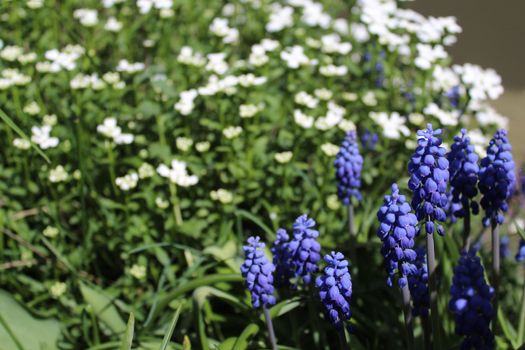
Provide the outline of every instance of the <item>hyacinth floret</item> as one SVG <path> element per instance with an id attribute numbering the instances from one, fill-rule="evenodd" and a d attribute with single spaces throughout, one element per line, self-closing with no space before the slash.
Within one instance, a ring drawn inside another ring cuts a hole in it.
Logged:
<path id="1" fill-rule="evenodd" d="M 248 238 L 247 242 L 248 244 L 243 247 L 245 258 L 244 262 L 241 266 L 241 273 L 245 280 L 245 286 L 250 291 L 251 295 L 252 304 L 254 308 L 264 307 L 275 304 L 276 300 L 274 296 L 273 275 L 275 268 L 273 264 L 269 262 L 264 252 L 265 243 L 260 242 L 260 237 L 252 237 L 254 236 Z"/>
<path id="2" fill-rule="evenodd" d="M 477 214 L 479 210 L 477 202 L 473 200 L 478 193 L 476 185 L 477 185 L 479 169 L 478 162 L 479 157 L 475 152 L 474 147 L 470 142 L 466 129 L 462 129 L 460 135 L 455 136 L 451 149 L 447 156 L 449 163 L 449 167 L 451 190 L 451 208 L 455 217 L 462 217 L 466 214 L 465 209 L 470 207 L 473 213 Z"/>
<path id="3" fill-rule="evenodd" d="M 293 275 L 293 268 L 291 258 L 292 258 L 289 246 L 290 237 L 289 236 L 285 229 L 279 228 L 276 233 L 276 238 L 273 244 L 272 243 L 271 251 L 273 255 L 273 263 L 276 269 L 274 275 L 274 279 L 276 287 L 287 286 L 290 284 L 290 279 Z"/>
<path id="4" fill-rule="evenodd" d="M 351 276 L 348 269 L 349 264 L 342 253 L 332 251 L 331 254 L 325 255 L 324 259 L 327 265 L 324 269 L 324 274 L 316 278 L 316 286 L 319 290 L 319 296 L 324 307 L 326 316 L 335 327 L 340 330 L 343 329 L 343 322 L 350 319 L 351 315 L 350 306 L 350 301 L 352 293 L 352 287 Z"/>
<path id="5" fill-rule="evenodd" d="M 294 276 L 302 278 L 305 284 L 309 284 L 312 280 L 312 275 L 318 271 L 318 263 L 320 259 L 320 245 L 316 239 L 320 233 L 312 227 L 317 223 L 305 214 L 297 218 L 293 225 L 293 236 L 288 245 L 291 256 L 291 263 L 293 267 Z"/>
<path id="6" fill-rule="evenodd" d="M 381 239 L 382 243 L 381 252 L 386 261 L 388 277 L 387 284 L 392 287 L 394 277 L 398 272 L 398 285 L 402 288 L 408 284 L 407 276 L 416 273 L 417 269 L 414 263 L 416 259 L 416 253 L 413 249 L 414 245 L 414 238 L 417 232 L 417 218 L 411 211 L 411 207 L 406 201 L 406 197 L 400 194 L 398 186 L 395 182 L 392 186 L 392 195 L 384 195 L 384 203 L 379 210 L 377 214 L 380 225 L 377 231 L 377 236 Z"/>
<path id="7" fill-rule="evenodd" d="M 408 169 L 411 176 L 408 184 L 411 191 L 413 191 L 412 206 L 416 213 L 418 220 L 425 222 L 425 228 L 427 233 L 432 235 L 435 230 L 439 235 L 444 235 L 444 227 L 440 224 L 434 225 L 434 221 L 443 222 L 446 220 L 446 209 L 448 204 L 447 189 L 447 184 L 449 180 L 449 163 L 445 156 L 446 150 L 441 146 L 442 140 L 438 136 L 443 132 L 439 129 L 433 130 L 432 124 L 429 123 L 426 130 L 420 130 L 417 132 L 418 138 L 418 145 L 409 163 Z"/>
<path id="8" fill-rule="evenodd" d="M 521 262 L 525 262 L 525 240 L 521 239 L 519 245 L 518 250 L 515 257 L 516 262 L 521 263 Z"/>
<path id="9" fill-rule="evenodd" d="M 414 263 L 416 267 L 416 272 L 408 276 L 408 284 L 413 303 L 412 312 L 413 316 L 420 316 L 425 317 L 429 315 L 430 301 L 428 285 L 428 271 L 425 248 L 419 246 L 416 250 L 416 260 Z"/>
<path id="10" fill-rule="evenodd" d="M 500 128 L 491 140 L 487 149 L 487 156 L 481 160 L 480 166 L 478 187 L 483 196 L 480 203 L 485 211 L 485 216 L 483 220 L 483 225 L 488 226 L 492 223 L 502 224 L 504 221 L 504 217 L 503 213 L 508 211 L 508 201 L 514 190 L 516 182 L 516 177 L 514 171 L 515 165 L 511 151 L 512 147 L 509 143 L 506 130 Z"/>
<path id="11" fill-rule="evenodd" d="M 337 183 L 338 195 L 341 201 L 345 205 L 350 205 L 352 196 L 359 201 L 362 201 L 362 196 L 359 190 L 361 186 L 361 174 L 363 163 L 363 159 L 359 151 L 357 137 L 355 130 L 351 130 L 346 135 L 342 143 L 339 151 L 334 162 Z"/>
<path id="12" fill-rule="evenodd" d="M 490 328 L 490 323 L 493 316 L 493 308 L 491 304 L 491 300 L 494 294 L 494 289 L 487 284 L 484 277 L 484 270 L 481 264 L 480 259 L 473 250 L 467 252 L 463 251 L 458 264 L 454 269 L 454 275 L 452 285 L 450 291 L 451 295 L 451 299 L 449 303 L 449 309 L 454 313 L 456 326 L 456 333 L 464 338 L 461 347 L 462 350 L 473 349 L 494 349 L 494 336 Z"/>

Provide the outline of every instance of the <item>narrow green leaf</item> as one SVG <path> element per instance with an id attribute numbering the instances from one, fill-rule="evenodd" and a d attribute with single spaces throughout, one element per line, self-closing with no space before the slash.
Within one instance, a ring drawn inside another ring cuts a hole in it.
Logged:
<path id="1" fill-rule="evenodd" d="M 248 348 L 249 342 L 248 343 L 249 338 L 253 336 L 259 332 L 259 326 L 253 323 L 248 325 L 237 339 L 234 344 L 232 348 L 232 350 L 244 350 Z"/>
<path id="2" fill-rule="evenodd" d="M 123 333 L 126 329 L 126 325 L 120 316 L 110 297 L 102 291 L 97 290 L 82 283 L 80 283 L 80 290 L 85 300 L 94 310 L 97 316 L 109 329 L 115 333 Z"/>
<path id="3" fill-rule="evenodd" d="M 128 318 L 127 328 L 123 339 L 120 348 L 120 350 L 131 350 L 134 334 L 134 325 L 135 321 L 134 314 L 130 312 L 129 320 Z"/>
<path id="4" fill-rule="evenodd" d="M 171 322 L 168 330 L 165 335 L 163 339 L 163 341 L 159 349 L 161 350 L 165 350 L 172 336 L 178 320 L 181 310 L 182 306 L 179 306 L 175 312 Z"/>
<path id="5" fill-rule="evenodd" d="M 251 221 L 261 228 L 264 232 L 265 231 L 269 238 L 275 238 L 275 232 L 274 232 L 258 218 L 252 214 L 244 210 L 240 209 L 235 211 L 235 215 L 241 216 Z"/>
<path id="6" fill-rule="evenodd" d="M 9 127 L 22 138 L 30 142 L 31 146 L 47 163 L 51 163 L 49 159 L 41 149 L 31 141 L 31 140 L 16 124 L 1 108 L 0 110 L 0 119 L 2 119 L 7 125 Z"/>

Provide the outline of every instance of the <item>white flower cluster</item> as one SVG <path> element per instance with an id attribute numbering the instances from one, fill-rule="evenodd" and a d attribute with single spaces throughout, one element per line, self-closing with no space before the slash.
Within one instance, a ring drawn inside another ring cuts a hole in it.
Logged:
<path id="1" fill-rule="evenodd" d="M 187 171 L 187 164 L 183 161 L 178 160 L 174 159 L 171 163 L 171 168 L 164 164 L 162 164 L 157 167 L 157 173 L 161 176 L 167 178 L 172 182 L 182 187 L 187 187 L 192 186 L 197 184 L 199 179 L 196 175 L 189 175 Z"/>
<path id="2" fill-rule="evenodd" d="M 138 183 L 139 177 L 139 175 L 135 172 L 131 172 L 121 177 L 117 177 L 115 180 L 115 184 L 123 191 L 128 191 L 136 187 Z"/>
<path id="3" fill-rule="evenodd" d="M 222 188 L 218 189 L 210 192 L 210 196 L 213 200 L 221 202 L 223 204 L 228 204 L 232 202 L 233 200 L 233 196 L 232 192 Z"/>
<path id="4" fill-rule="evenodd" d="M 29 84 L 32 78 L 22 73 L 17 69 L 4 69 L 0 74 L 0 90 L 5 90 L 13 86 L 23 86 Z"/>
<path id="5" fill-rule="evenodd" d="M 402 117 L 399 113 L 395 112 L 389 114 L 386 112 L 370 112 L 369 116 L 375 123 L 382 127 L 383 131 L 383 136 L 390 139 L 398 139 L 402 136 L 408 136 L 410 133 L 410 131 L 406 125 L 406 118 Z"/>
<path id="6" fill-rule="evenodd" d="M 215 18 L 211 24 L 209 29 L 212 34 L 222 38 L 223 43 L 229 44 L 237 42 L 239 38 L 239 33 L 238 29 L 229 27 L 227 19 L 223 18 Z"/>
<path id="7" fill-rule="evenodd" d="M 78 9 L 73 12 L 73 14 L 74 18 L 78 19 L 83 26 L 90 27 L 95 26 L 98 22 L 98 11 L 93 9 Z"/>
<path id="8" fill-rule="evenodd" d="M 74 70 L 76 67 L 76 62 L 85 52 L 84 48 L 78 45 L 68 45 L 61 50 L 54 49 L 46 51 L 45 55 L 44 55 L 47 61 L 39 62 L 36 65 L 36 70 L 40 72 L 50 72 L 54 73 L 59 72 L 63 70 L 70 71 Z"/>
<path id="9" fill-rule="evenodd" d="M 36 144 L 42 149 L 46 149 L 53 148 L 57 147 L 59 143 L 59 139 L 50 135 L 52 128 L 50 125 L 44 125 L 42 126 L 33 126 L 31 129 L 32 134 L 31 141 Z"/>
<path id="10" fill-rule="evenodd" d="M 104 119 L 103 123 L 97 126 L 97 132 L 110 139 L 117 144 L 131 144 L 134 139 L 134 135 L 127 133 L 122 133 L 122 129 L 117 125 L 117 120 L 113 117 L 109 117 Z"/>

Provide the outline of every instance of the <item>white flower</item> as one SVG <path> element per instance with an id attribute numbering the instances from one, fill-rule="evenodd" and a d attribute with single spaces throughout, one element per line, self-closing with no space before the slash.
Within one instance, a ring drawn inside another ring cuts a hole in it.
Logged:
<path id="1" fill-rule="evenodd" d="M 230 28 L 228 24 L 228 20 L 223 18 L 218 18 L 214 18 L 214 19 L 209 28 L 211 33 L 215 34 L 215 35 L 223 38 L 223 43 L 233 43 L 238 41 L 239 35 L 239 31 L 235 28 Z"/>
<path id="2" fill-rule="evenodd" d="M 176 147 L 180 150 L 184 152 L 188 151 L 190 149 L 193 144 L 193 140 L 189 138 L 185 137 L 177 137 L 176 140 Z"/>
<path id="3" fill-rule="evenodd" d="M 66 283 L 57 281 L 52 285 L 51 286 L 49 290 L 51 295 L 54 299 L 58 299 L 60 297 L 66 292 L 67 288 L 67 287 Z"/>
<path id="4" fill-rule="evenodd" d="M 195 185 L 199 180 L 196 175 L 189 175 L 187 171 L 187 166 L 184 161 L 180 161 L 175 159 L 171 163 L 171 168 L 163 164 L 159 165 L 157 168 L 157 172 L 160 176 L 168 178 L 172 182 L 182 187 L 187 187 Z"/>
<path id="5" fill-rule="evenodd" d="M 44 3 L 44 0 L 28 0 L 26 4 L 29 8 L 33 9 L 37 9 L 42 7 Z"/>
<path id="6" fill-rule="evenodd" d="M 100 90 L 106 87 L 106 83 L 98 77 L 98 74 L 94 73 L 90 75 L 87 75 L 80 73 L 73 77 L 73 78 L 70 82 L 70 87 L 73 89 L 83 89 L 90 88 L 94 90 Z"/>
<path id="7" fill-rule="evenodd" d="M 162 15 L 162 11 L 169 10 L 170 10 L 173 5 L 173 1 L 171 0 L 137 0 L 136 3 L 140 13 L 143 14 L 149 13 L 152 8 L 153 8 L 160 10 Z"/>
<path id="8" fill-rule="evenodd" d="M 28 114 L 31 115 L 35 115 L 39 113 L 40 112 L 40 108 L 38 104 L 34 101 L 29 104 L 25 106 L 24 105 L 23 111 Z"/>
<path id="9" fill-rule="evenodd" d="M 110 8 L 114 6 L 115 4 L 122 3 L 127 0 L 102 0 L 103 7 L 106 8 Z"/>
<path id="10" fill-rule="evenodd" d="M 223 204 L 227 204 L 232 202 L 233 200 L 233 195 L 230 191 L 220 188 L 218 190 L 210 192 L 210 197 L 214 200 L 221 202 Z"/>
<path id="11" fill-rule="evenodd" d="M 239 107 L 239 114 L 241 118 L 250 118 L 257 114 L 261 109 L 261 107 L 256 105 L 250 104 L 241 104 Z"/>
<path id="12" fill-rule="evenodd" d="M 122 133 L 121 127 L 117 126 L 117 122 L 116 118 L 112 117 L 104 118 L 103 124 L 97 125 L 97 132 L 98 132 L 106 137 L 111 139 L 117 144 L 131 144 L 135 138 L 132 134 Z"/>
<path id="13" fill-rule="evenodd" d="M 362 96 L 362 100 L 365 105 L 369 106 L 373 106 L 377 105 L 377 100 L 374 92 L 372 91 L 368 91 Z"/>
<path id="14" fill-rule="evenodd" d="M 145 162 L 140 166 L 138 170 L 138 174 L 140 179 L 150 178 L 150 177 L 154 176 L 155 172 L 155 171 L 154 167 L 150 164 Z"/>
<path id="15" fill-rule="evenodd" d="M 498 128 L 508 128 L 509 121 L 507 117 L 500 115 L 495 109 L 487 105 L 482 107 L 482 110 L 476 113 L 476 118 L 478 122 L 481 126 L 494 125 Z"/>
<path id="16" fill-rule="evenodd" d="M 322 51 L 328 53 L 338 53 L 344 55 L 348 54 L 352 50 L 352 45 L 347 42 L 341 42 L 341 39 L 339 35 L 335 33 L 322 36 L 321 39 Z"/>
<path id="17" fill-rule="evenodd" d="M 321 100 L 327 101 L 331 99 L 333 97 L 333 93 L 331 90 L 324 88 L 314 89 L 314 95 Z"/>
<path id="18" fill-rule="evenodd" d="M 31 129 L 32 133 L 31 140 L 34 143 L 38 145 L 43 149 L 53 148 L 57 147 L 59 143 L 59 139 L 55 137 L 50 137 L 50 133 L 52 129 L 50 125 L 44 125 L 40 127 L 38 126 L 33 126 Z"/>
<path id="19" fill-rule="evenodd" d="M 84 50 L 81 46 L 75 45 L 68 45 L 60 51 L 56 49 L 49 50 L 44 54 L 45 58 L 49 61 L 45 62 L 41 62 L 37 63 L 36 68 L 38 71 L 45 72 L 58 72 L 62 70 L 70 71 L 76 68 L 76 60 L 84 54 Z"/>
<path id="20" fill-rule="evenodd" d="M 198 94 L 196 90 L 192 89 L 193 90 L 184 91 L 180 93 L 180 98 L 178 102 L 174 105 L 174 108 L 183 115 L 188 115 L 193 111 L 194 107 L 194 101 Z"/>
<path id="21" fill-rule="evenodd" d="M 117 71 L 121 72 L 136 73 L 136 72 L 144 70 L 145 66 L 145 64 L 140 62 L 132 63 L 129 62 L 125 59 L 121 59 L 123 60 L 120 60 L 116 68 Z"/>
<path id="22" fill-rule="evenodd" d="M 454 71 L 461 76 L 462 82 L 467 85 L 469 94 L 472 100 L 477 101 L 489 99 L 495 100 L 502 94 L 504 90 L 501 84 L 501 77 L 492 69 L 483 69 L 479 66 L 468 63 L 462 66 L 457 65 L 453 66 Z"/>
<path id="23" fill-rule="evenodd" d="M 156 197 L 155 202 L 156 206 L 161 209 L 165 209 L 168 208 L 169 204 L 169 202 L 161 197 Z"/>
<path id="24" fill-rule="evenodd" d="M 16 61 L 23 53 L 23 48 L 22 48 L 18 46 L 5 46 L 0 52 L 0 58 L 1 58 L 7 61 Z"/>
<path id="25" fill-rule="evenodd" d="M 319 100 L 317 99 L 313 96 L 303 91 L 301 91 L 295 95 L 294 100 L 297 104 L 305 106 L 309 108 L 313 108 L 317 107 Z"/>
<path id="26" fill-rule="evenodd" d="M 283 164 L 287 163 L 292 159 L 293 153 L 290 151 L 286 151 L 284 152 L 276 153 L 274 156 L 275 160 L 279 163 Z"/>
<path id="27" fill-rule="evenodd" d="M 325 144 L 321 145 L 321 150 L 328 156 L 333 157 L 331 156 L 336 156 L 339 151 L 340 147 L 334 144 L 330 143 L 323 143 Z"/>
<path id="28" fill-rule="evenodd" d="M 351 24 L 350 29 L 351 32 L 356 41 L 360 43 L 366 42 L 369 40 L 370 36 L 368 31 L 365 25 L 358 23 L 355 22 Z"/>
<path id="29" fill-rule="evenodd" d="M 56 237 L 59 233 L 59 229 L 55 227 L 51 226 L 47 226 L 43 231 L 43 235 L 47 237 L 52 238 Z"/>
<path id="30" fill-rule="evenodd" d="M 414 61 L 415 65 L 423 70 L 427 70 L 431 67 L 433 63 L 440 59 L 444 59 L 448 57 L 448 55 L 444 49 L 444 47 L 440 45 L 433 46 L 425 44 L 418 43 L 416 46 L 418 55 Z"/>
<path id="31" fill-rule="evenodd" d="M 356 125 L 350 120 L 346 119 L 342 119 L 339 123 L 338 127 L 342 130 L 346 132 L 357 129 L 356 128 Z"/>
<path id="32" fill-rule="evenodd" d="M 224 53 L 211 53 L 207 55 L 208 61 L 208 62 L 205 67 L 206 70 L 211 71 L 217 74 L 222 75 L 227 72 L 228 68 L 229 69 L 228 65 L 225 60 L 226 54 Z"/>
<path id="33" fill-rule="evenodd" d="M 18 69 L 5 69 L 1 72 L 0 85 L 0 90 L 6 89 L 13 85 L 20 86 L 26 85 L 31 82 L 31 78 L 21 73 L 20 73 Z"/>
<path id="34" fill-rule="evenodd" d="M 322 66 L 319 68 L 319 72 L 323 75 L 328 77 L 339 76 L 343 76 L 347 74 L 349 69 L 345 66 L 337 66 L 330 64 L 331 65 Z"/>
<path id="35" fill-rule="evenodd" d="M 118 32 L 121 30 L 123 25 L 121 21 L 120 23 L 115 17 L 109 17 L 106 23 L 104 28 L 108 31 L 114 32 Z"/>
<path id="36" fill-rule="evenodd" d="M 204 66 L 206 64 L 206 60 L 201 53 L 194 53 L 192 48 L 187 46 L 183 46 L 177 58 L 177 61 L 183 64 L 195 66 L 200 67 L 200 66 Z"/>
<path id="37" fill-rule="evenodd" d="M 139 175 L 135 172 L 131 172 L 131 173 L 125 175 L 121 177 L 117 177 L 115 180 L 116 185 L 123 191 L 128 191 L 136 187 L 139 179 Z"/>
<path id="38" fill-rule="evenodd" d="M 242 127 L 238 126 L 230 126 L 222 130 L 223 135 L 228 139 L 232 139 L 235 138 L 240 135 L 242 131 Z"/>
<path id="39" fill-rule="evenodd" d="M 66 181 L 67 180 L 69 175 L 65 169 L 62 165 L 59 165 L 55 168 L 50 170 L 49 175 L 49 181 L 53 183 L 57 183 Z"/>
<path id="40" fill-rule="evenodd" d="M 206 152 L 209 150 L 211 145 L 210 144 L 208 141 L 204 141 L 200 142 L 197 142 L 195 146 L 196 150 L 201 153 Z"/>
<path id="41" fill-rule="evenodd" d="M 294 110 L 294 121 L 300 126 L 306 129 L 310 128 L 313 126 L 314 122 L 314 118 L 305 114 L 301 111 L 301 110 L 298 109 Z"/>
<path id="42" fill-rule="evenodd" d="M 460 85 L 460 79 L 458 75 L 454 70 L 450 68 L 437 65 L 433 71 L 433 77 L 432 86 L 434 90 L 441 90 L 446 92 L 455 87 Z"/>
<path id="43" fill-rule="evenodd" d="M 131 276 L 139 280 L 141 280 L 145 278 L 146 276 L 146 267 L 141 265 L 135 264 L 129 270 Z"/>
<path id="44" fill-rule="evenodd" d="M 408 119 L 410 122 L 411 123 L 417 125 L 423 125 L 425 118 L 422 114 L 418 113 L 411 113 L 410 115 L 409 113 Z"/>
<path id="45" fill-rule="evenodd" d="M 53 126 L 57 124 L 57 116 L 54 114 L 50 114 L 52 115 L 46 115 L 43 117 L 43 121 L 44 125 L 48 125 Z"/>
<path id="46" fill-rule="evenodd" d="M 262 85 L 262 84 L 266 83 L 267 79 L 266 77 L 256 77 L 253 73 L 249 73 L 244 75 L 240 75 L 238 78 L 238 82 L 240 85 L 245 87 Z"/>
<path id="47" fill-rule="evenodd" d="M 301 18 L 302 22 L 311 27 L 318 26 L 324 29 L 328 28 L 332 20 L 330 16 L 326 13 L 323 10 L 322 4 L 312 1 L 304 1 L 303 5 L 303 14 Z"/>
<path id="48" fill-rule="evenodd" d="M 292 69 L 296 69 L 302 66 L 310 64 L 310 60 L 304 53 L 304 48 L 300 46 L 296 45 L 294 46 L 285 48 L 280 55 L 281 59 L 285 61 L 288 67 Z"/>
<path id="49" fill-rule="evenodd" d="M 396 112 L 394 112 L 389 115 L 385 112 L 370 112 L 369 116 L 377 124 L 383 128 L 383 134 L 386 138 L 393 139 L 400 139 L 401 135 L 406 136 L 410 135 L 410 131 L 406 125 L 406 118 L 402 117 Z"/>
<path id="50" fill-rule="evenodd" d="M 22 150 L 26 150 L 30 148 L 31 144 L 29 140 L 20 138 L 15 138 L 13 141 L 13 143 L 14 147 L 15 147 Z"/>
<path id="51" fill-rule="evenodd" d="M 25 64 L 30 63 L 36 61 L 37 57 L 36 53 L 31 53 L 33 52 L 25 54 L 19 56 L 17 59 L 21 64 Z"/>
<path id="52" fill-rule="evenodd" d="M 271 12 L 269 19 L 269 21 L 266 25 L 265 30 L 271 33 L 275 32 L 279 32 L 285 28 L 293 26 L 293 13 L 294 11 L 292 7 L 286 6 L 284 7 L 276 3 L 272 3 Z"/>
<path id="53" fill-rule="evenodd" d="M 454 126 L 458 124 L 459 120 L 459 111 L 446 111 L 440 108 L 434 103 L 430 103 L 423 111 L 426 115 L 431 115 L 439 119 L 440 123 L 443 125 L 447 125 Z"/>
<path id="54" fill-rule="evenodd" d="M 73 14 L 74 18 L 78 19 L 83 26 L 90 27 L 95 26 L 98 22 L 98 14 L 97 10 L 91 9 L 78 9 L 73 12 Z"/>
<path id="55" fill-rule="evenodd" d="M 332 210 L 337 210 L 341 207 L 341 203 L 339 200 L 337 195 L 336 194 L 332 194 L 327 197 L 326 202 L 327 207 Z"/>

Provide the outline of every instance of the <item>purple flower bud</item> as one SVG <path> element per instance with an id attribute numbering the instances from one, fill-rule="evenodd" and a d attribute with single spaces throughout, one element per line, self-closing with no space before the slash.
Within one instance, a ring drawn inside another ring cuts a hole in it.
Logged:
<path id="1" fill-rule="evenodd" d="M 339 198 L 344 205 L 351 205 L 351 198 L 354 197 L 360 202 L 362 198 L 359 188 L 361 187 L 361 172 L 363 164 L 363 159 L 359 152 L 356 133 L 355 131 L 349 131 L 344 140 L 334 162 L 336 178 L 338 182 L 337 186 Z"/>

